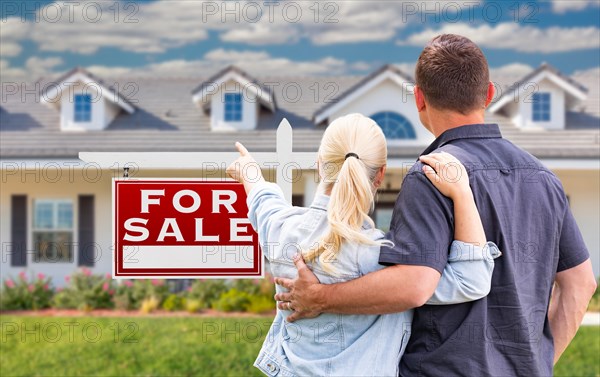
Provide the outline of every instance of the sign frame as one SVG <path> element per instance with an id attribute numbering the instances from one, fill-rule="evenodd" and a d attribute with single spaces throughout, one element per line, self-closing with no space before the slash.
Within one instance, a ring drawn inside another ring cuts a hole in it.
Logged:
<path id="1" fill-rule="evenodd" d="M 254 279 L 261 278 L 265 276 L 263 256 L 258 237 L 258 233 L 254 232 L 253 238 L 253 266 L 251 271 L 246 271 L 249 269 L 234 268 L 230 269 L 224 268 L 176 268 L 180 270 L 197 270 L 194 272 L 176 272 L 158 271 L 149 273 L 147 272 L 135 272 L 123 271 L 125 268 L 119 268 L 119 260 L 123 260 L 123 247 L 117 238 L 119 225 L 117 216 L 118 194 L 117 185 L 122 184 L 149 183 L 161 184 L 159 183 L 168 184 L 197 183 L 221 185 L 241 185 L 241 183 L 229 178 L 222 179 L 208 178 L 155 178 L 151 177 L 139 178 L 113 178 L 111 182 L 112 224 L 112 238 L 113 242 L 112 259 L 112 275 L 113 279 L 196 279 L 200 278 L 207 279 L 237 279 L 250 278 Z M 177 270 L 174 268 L 166 268 L 162 270 Z M 211 270 L 203 273 L 202 270 Z"/>

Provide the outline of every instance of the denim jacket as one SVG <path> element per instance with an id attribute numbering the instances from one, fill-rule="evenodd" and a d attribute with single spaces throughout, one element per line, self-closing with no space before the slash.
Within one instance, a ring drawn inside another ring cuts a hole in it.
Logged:
<path id="1" fill-rule="evenodd" d="M 325 313 L 313 319 L 302 319 L 290 324 L 285 318 L 292 312 L 278 309 L 272 325 L 254 365 L 268 376 L 380 376 L 397 375 L 399 362 L 410 335 L 413 311 L 382 315 L 348 315 Z M 328 227 L 327 214 L 329 197 L 318 192 L 309 208 L 293 207 L 286 201 L 280 188 L 274 183 L 261 183 L 253 188 L 247 198 L 250 222 L 258 234 L 262 249 L 269 262 L 273 275 L 281 277 L 294 278 L 298 275 L 292 259 L 294 253 L 307 249 L 320 239 Z M 451 304 L 477 300 L 489 293 L 495 257 L 501 254 L 492 242 L 482 248 L 454 240 L 449 255 L 449 260 L 434 294 L 427 304 Z M 330 284 L 351 280 L 385 267 L 379 265 L 379 246 L 361 245 L 344 242 L 333 264 L 334 273 L 327 273 L 318 262 L 308 264 L 321 283 Z M 364 234 L 375 240 L 383 239 L 384 233 L 365 222 L 362 228 Z M 286 290 L 282 286 L 275 286 L 278 293 Z"/>

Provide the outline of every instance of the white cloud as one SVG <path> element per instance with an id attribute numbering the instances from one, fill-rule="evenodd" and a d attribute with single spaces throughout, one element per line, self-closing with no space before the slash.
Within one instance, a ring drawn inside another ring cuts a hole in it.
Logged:
<path id="1" fill-rule="evenodd" d="M 20 17 L 9 17 L 4 19 L 0 19 L 0 56 L 5 57 L 10 57 L 17 56 L 22 52 L 22 48 L 19 42 L 27 36 L 30 28 L 29 24 L 21 21 Z"/>
<path id="2" fill-rule="evenodd" d="M 314 44 L 321 45 L 337 44 L 342 43 L 373 42 L 390 40 L 396 35 L 397 31 L 404 28 L 408 23 L 408 17 L 402 14 L 407 1 L 384 2 L 378 1 L 362 2 L 356 1 L 335 2 L 337 8 L 335 13 L 332 12 L 334 8 L 329 9 L 330 13 L 329 22 L 325 22 L 325 12 L 321 11 L 322 22 L 305 24 L 305 29 L 308 37 Z"/>
<path id="3" fill-rule="evenodd" d="M 596 67 L 594 67 L 582 70 L 578 70 L 573 73 L 573 76 L 589 76 L 591 75 L 596 76 L 600 76 L 600 66 Z"/>
<path id="4" fill-rule="evenodd" d="M 296 42 L 300 36 L 290 25 L 268 25 L 256 23 L 232 29 L 220 35 L 220 40 L 227 42 L 243 43 L 251 45 L 273 45 L 291 43 Z"/>
<path id="5" fill-rule="evenodd" d="M 220 37 L 222 41 L 262 45 L 293 43 L 301 39 L 306 39 L 317 45 L 323 45 L 385 41 L 393 39 L 397 32 L 413 22 L 423 21 L 419 12 L 425 9 L 430 16 L 442 20 L 442 15 L 454 18 L 452 11 L 462 7 L 460 2 L 453 2 L 453 6 L 449 10 L 446 4 L 438 4 L 428 5 L 411 1 L 395 1 L 345 1 L 329 2 L 297 1 L 291 2 L 294 6 L 286 10 L 287 3 L 282 2 L 274 9 L 272 18 L 265 14 L 256 22 L 227 23 L 228 29 Z M 300 15 L 297 22 L 289 20 L 296 15 Z M 471 7 L 479 2 L 466 2 Z"/>
<path id="6" fill-rule="evenodd" d="M 553 12 L 561 14 L 572 11 L 580 11 L 585 9 L 588 7 L 596 6 L 596 7 L 600 5 L 600 1 L 596 0 L 552 0 L 552 8 Z"/>
<path id="7" fill-rule="evenodd" d="M 531 66 L 526 64 L 520 63 L 514 62 L 516 63 L 511 63 L 500 67 L 490 68 L 490 77 L 493 81 L 495 77 L 506 76 L 517 76 L 522 77 L 528 74 L 535 69 Z"/>
<path id="8" fill-rule="evenodd" d="M 267 52 L 263 51 L 248 51 L 228 50 L 221 48 L 214 50 L 210 51 L 204 55 L 204 58 L 210 61 L 223 62 L 238 62 L 248 60 L 248 61 L 267 60 L 271 57 Z"/>
<path id="9" fill-rule="evenodd" d="M 372 71 L 378 67 L 373 63 L 371 63 L 363 61 L 357 61 L 359 62 L 352 63 L 350 67 L 351 67 L 352 71 L 361 72 L 368 72 Z"/>
<path id="10" fill-rule="evenodd" d="M 0 48 L 0 56 L 5 56 L 10 57 L 19 55 L 21 53 L 22 49 L 20 45 L 16 43 L 6 42 L 4 43 L 0 42 L 2 44 Z"/>
<path id="11" fill-rule="evenodd" d="M 83 1 L 69 8 L 63 4 L 51 3 L 37 11 L 39 21 L 31 25 L 31 39 L 38 44 L 41 50 L 57 52 L 66 51 L 84 54 L 91 54 L 104 47 L 114 47 L 122 50 L 143 53 L 161 53 L 167 50 L 206 39 L 208 35 L 206 25 L 202 23 L 202 9 L 197 1 L 185 1 L 169 2 L 163 1 L 144 3 L 131 2 L 132 3 Z M 57 8 L 62 12 L 57 21 L 53 20 Z M 115 7 L 120 9 L 115 13 Z"/>
<path id="12" fill-rule="evenodd" d="M 23 68 L 15 67 L 11 67 L 9 61 L 5 59 L 0 59 L 0 70 L 2 73 L 2 80 L 8 80 L 12 78 L 16 78 L 20 77 L 25 76 L 26 72 Z"/>
<path id="13" fill-rule="evenodd" d="M 213 0 L 133 2 L 121 2 L 82 0 L 78 2 L 56 2 L 45 5 L 36 12 L 37 21 L 22 22 L 16 16 L 2 21 L 2 44 L 4 56 L 15 56 L 21 52 L 20 41 L 30 39 L 43 51 L 92 54 L 103 48 L 115 48 L 125 51 L 139 53 L 162 53 L 168 50 L 205 40 L 209 37 L 209 33 L 215 33 L 225 42 L 259 45 L 289 44 L 304 39 L 318 45 L 380 41 L 390 40 L 409 23 L 424 21 L 419 14 L 425 6 L 428 16 L 442 19 L 452 14 L 452 9 L 446 9 L 446 4 L 431 6 L 410 1 L 368 1 L 316 2 L 312 0 L 266 3 L 253 1 L 219 2 Z M 237 7 L 232 14 L 223 9 Z M 256 17 L 256 7 L 261 9 L 260 17 Z M 477 2 L 468 1 L 470 8 Z M 453 2 L 455 8 L 462 5 Z"/>
<path id="14" fill-rule="evenodd" d="M 11 66 L 8 60 L 4 59 L 0 60 L 0 69 L 2 73 L 2 78 L 24 78 L 30 81 L 34 81 L 43 76 L 56 73 L 56 68 L 65 62 L 59 57 L 38 58 L 40 57 L 31 57 L 26 60 L 24 67 L 15 67 Z"/>
<path id="15" fill-rule="evenodd" d="M 235 65 L 253 74 L 295 75 L 312 75 L 335 74 L 343 74 L 352 70 L 352 66 L 345 61 L 331 57 L 326 57 L 318 60 L 302 61 L 295 61 L 285 58 L 272 57 L 267 52 L 243 51 L 228 50 L 220 48 L 209 52 L 204 57 L 203 65 L 206 69 L 214 71 L 227 65 Z"/>
<path id="16" fill-rule="evenodd" d="M 439 29 L 428 29 L 410 36 L 406 40 L 398 41 L 398 45 L 406 45 L 423 46 L 432 38 L 438 34 L 449 33 L 458 34 L 468 37 L 482 47 L 493 49 L 509 49 L 522 52 L 554 53 L 588 49 L 597 49 L 600 44 L 600 29 L 594 26 L 582 27 L 553 27 L 542 29 L 530 26 L 523 26 L 516 23 L 502 23 L 495 26 L 486 25 L 474 26 L 466 24 L 447 24 Z"/>
<path id="17" fill-rule="evenodd" d="M 53 71 L 57 67 L 63 64 L 64 62 L 62 58 L 58 57 L 38 58 L 40 57 L 31 57 L 26 60 L 25 67 L 28 73 L 34 77 L 42 76 L 47 74 Z"/>
<path id="18" fill-rule="evenodd" d="M 379 68 L 380 64 L 368 63 L 363 61 L 351 62 L 331 57 L 314 60 L 296 61 L 285 58 L 275 57 L 264 51 L 239 51 L 220 48 L 206 53 L 201 60 L 170 60 L 158 63 L 153 63 L 138 67 L 94 65 L 86 68 L 91 72 L 102 78 L 127 77 L 195 77 L 211 75 L 229 65 L 234 65 L 254 75 L 270 75 L 293 76 L 367 74 Z M 56 69 L 64 63 L 62 59 L 55 57 L 45 58 L 31 57 L 26 62 L 24 67 L 11 67 L 7 60 L 0 60 L 0 67 L 5 77 L 25 77 L 34 80 L 42 76 L 57 75 L 64 72 Z M 521 77 L 535 69 L 528 65 L 517 62 L 490 69 L 490 75 L 492 80 L 496 77 L 516 76 Z M 401 70 L 413 78 L 416 62 L 394 63 Z M 575 72 L 580 75 L 590 72 Z"/>
<path id="19" fill-rule="evenodd" d="M 275 57 L 264 51 L 238 51 L 219 48 L 208 52 L 201 60 L 173 60 L 157 63 L 153 63 L 138 67 L 111 66 L 97 65 L 86 67 L 89 71 L 101 77 L 141 77 L 145 76 L 162 77 L 194 77 L 211 75 L 229 65 L 234 65 L 254 75 L 279 75 L 283 76 L 314 75 L 339 75 L 361 73 L 366 73 L 372 70 L 372 66 L 363 62 L 350 63 L 340 59 L 329 57 L 314 60 L 296 61 L 287 58 Z M 2 59 L 2 66 L 3 76 L 10 77 L 16 76 L 23 77 L 33 80 L 46 75 L 64 73 L 55 69 L 64 62 L 59 58 L 48 58 L 44 59 L 33 57 L 28 59 L 24 67 L 10 67 L 8 61 Z"/>

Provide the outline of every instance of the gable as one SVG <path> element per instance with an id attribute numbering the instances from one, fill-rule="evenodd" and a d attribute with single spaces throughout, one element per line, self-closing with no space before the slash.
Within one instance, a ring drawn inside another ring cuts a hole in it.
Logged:
<path id="1" fill-rule="evenodd" d="M 499 97 L 488 109 L 491 113 L 501 112 L 503 110 L 510 116 L 512 111 L 506 111 L 505 107 L 511 104 L 511 102 L 522 102 L 523 99 L 528 99 L 532 92 L 538 90 L 540 83 L 545 89 L 549 86 L 554 86 L 562 91 L 566 100 L 565 104 L 567 109 L 573 109 L 580 103 L 587 99 L 587 89 L 572 79 L 565 76 L 555 69 L 545 64 L 505 90 Z"/>

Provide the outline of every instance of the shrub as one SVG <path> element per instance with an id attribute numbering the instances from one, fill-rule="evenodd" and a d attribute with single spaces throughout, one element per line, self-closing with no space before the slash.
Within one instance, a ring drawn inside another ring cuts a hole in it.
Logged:
<path id="1" fill-rule="evenodd" d="M 76 309 L 79 304 L 75 301 L 75 296 L 71 289 L 57 289 L 55 294 L 52 300 L 52 307 L 59 309 Z"/>
<path id="2" fill-rule="evenodd" d="M 133 282 L 129 280 L 123 280 L 117 285 L 115 293 L 113 300 L 114 307 L 119 310 L 130 310 L 139 308 L 139 303 L 134 299 L 133 288 Z"/>
<path id="3" fill-rule="evenodd" d="M 116 288 L 116 292 L 113 301 L 115 308 L 122 310 L 140 309 L 143 301 L 147 299 L 153 298 L 158 301 L 158 307 L 162 304 L 169 294 L 169 290 L 164 280 L 156 279 L 147 280 L 143 279 L 138 280 L 125 280 L 121 281 Z"/>
<path id="4" fill-rule="evenodd" d="M 155 297 L 149 297 L 151 298 L 144 299 L 141 304 L 140 311 L 145 314 L 148 314 L 154 311 L 158 308 L 159 304 L 159 300 Z"/>
<path id="5" fill-rule="evenodd" d="M 37 310 L 50 307 L 51 300 L 54 293 L 51 283 L 51 279 L 43 274 L 38 274 L 36 278 L 27 279 L 25 272 L 21 272 L 16 280 L 10 279 L 4 280 L 0 294 L 0 309 L 5 310 Z"/>
<path id="6" fill-rule="evenodd" d="M 262 295 L 271 299 L 272 299 L 275 294 L 275 290 L 274 277 L 270 274 L 266 273 L 265 278 L 259 281 L 260 293 L 260 295 Z"/>
<path id="7" fill-rule="evenodd" d="M 251 303 L 250 299 L 251 295 L 245 292 L 237 290 L 236 288 L 231 288 L 230 290 L 223 294 L 221 296 L 218 300 L 213 302 L 212 307 L 217 310 L 225 312 L 240 311 L 245 311 Z"/>
<path id="8" fill-rule="evenodd" d="M 199 312 L 203 307 L 204 309 L 204 302 L 203 304 L 200 300 L 192 299 L 184 299 L 185 305 L 185 310 L 190 313 L 194 313 Z"/>
<path id="9" fill-rule="evenodd" d="M 248 293 L 250 295 L 260 295 L 260 284 L 261 280 L 257 279 L 235 279 L 232 283 L 232 288 L 242 292 Z"/>
<path id="10" fill-rule="evenodd" d="M 152 279 L 148 280 L 144 279 L 138 279 L 133 282 L 132 286 L 131 297 L 134 307 L 140 306 L 143 301 L 150 298 L 155 298 L 158 302 L 158 306 L 160 306 L 169 294 L 169 290 L 164 280 L 156 279 Z"/>
<path id="11" fill-rule="evenodd" d="M 270 274 L 266 274 L 264 279 L 238 279 L 233 281 L 232 288 L 234 288 L 252 295 L 263 296 L 272 298 L 275 293 L 275 287 L 273 282 L 273 278 Z"/>
<path id="12" fill-rule="evenodd" d="M 180 310 L 184 308 L 185 300 L 185 298 L 183 298 L 176 294 L 170 294 L 164 301 L 162 305 L 162 308 L 167 311 L 175 311 Z"/>
<path id="13" fill-rule="evenodd" d="M 92 274 L 88 268 L 83 268 L 65 279 L 70 283 L 63 291 L 61 296 L 56 303 L 67 305 L 69 307 L 72 305 L 78 309 L 84 311 L 88 311 L 101 308 L 113 308 L 112 298 L 115 292 L 115 284 L 110 275 L 106 274 L 105 276 Z M 72 304 L 64 296 L 64 295 L 71 295 Z"/>
<path id="14" fill-rule="evenodd" d="M 226 282 L 222 280 L 196 280 L 188 289 L 186 296 L 189 299 L 196 300 L 203 304 L 202 308 L 208 308 L 212 306 L 214 302 L 218 300 L 223 293 L 227 292 L 228 288 Z"/>
<path id="15" fill-rule="evenodd" d="M 250 303 L 248 306 L 247 311 L 257 314 L 267 313 L 275 310 L 275 300 L 271 297 L 260 296 L 256 295 L 252 295 L 250 298 Z"/>

